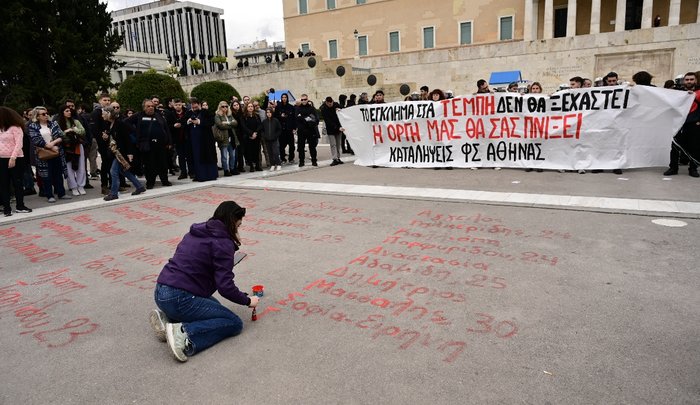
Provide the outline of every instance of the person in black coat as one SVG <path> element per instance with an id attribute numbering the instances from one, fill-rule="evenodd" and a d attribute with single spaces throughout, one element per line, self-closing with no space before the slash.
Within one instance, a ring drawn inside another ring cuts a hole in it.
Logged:
<path id="1" fill-rule="evenodd" d="M 315 108 L 309 101 L 307 94 L 302 94 L 300 98 L 300 104 L 295 109 L 295 113 L 297 128 L 297 132 L 299 160 L 299 167 L 305 166 L 305 146 L 308 141 L 309 149 L 313 166 L 318 166 L 317 161 L 317 153 L 316 146 L 318 145 L 319 135 L 318 128 L 319 118 Z"/>
<path id="2" fill-rule="evenodd" d="M 213 135 L 214 117 L 214 113 L 206 109 L 202 108 L 202 104 L 197 98 L 190 98 L 191 109 L 191 114 L 187 121 L 187 125 L 189 132 L 189 137 L 192 148 L 192 157 L 194 176 L 194 180 L 200 182 L 218 179 L 217 157 L 215 140 Z"/>
<path id="3" fill-rule="evenodd" d="M 166 118 L 173 139 L 173 143 L 177 157 L 180 170 L 179 180 L 186 179 L 189 177 L 194 177 L 194 174 L 191 149 L 192 149 L 187 128 L 187 121 L 191 116 L 191 112 L 185 109 L 181 99 L 175 99 L 173 102 L 174 109 L 171 113 L 167 114 Z"/>
<path id="4" fill-rule="evenodd" d="M 239 126 L 243 132 L 242 140 L 244 144 L 244 149 L 246 156 L 246 160 L 249 166 L 249 171 L 262 171 L 260 164 L 261 141 L 260 137 L 261 127 L 261 121 L 259 116 L 255 110 L 253 103 L 248 103 L 245 108 L 243 118 Z"/>
<path id="5" fill-rule="evenodd" d="M 104 197 L 104 201 L 110 201 L 119 198 L 118 192 L 120 187 L 120 177 L 125 176 L 134 186 L 136 190 L 131 195 L 138 195 L 146 191 L 142 184 L 130 170 L 131 164 L 134 160 L 134 155 L 136 151 L 131 141 L 130 136 L 132 129 L 129 125 L 119 118 L 118 112 L 112 106 L 102 107 L 102 115 L 107 127 L 105 131 L 108 135 L 108 141 L 110 151 L 114 156 L 113 162 L 110 171 L 112 182 L 109 194 Z"/>
<path id="6" fill-rule="evenodd" d="M 142 156 L 146 180 L 146 188 L 151 190 L 154 186 L 156 177 L 159 177 L 163 186 L 172 186 L 168 179 L 168 149 L 172 147 L 172 142 L 171 135 L 166 120 L 162 115 L 155 112 L 155 105 L 151 99 L 145 99 L 142 104 L 143 111 L 135 114 L 125 120 L 125 122 L 133 127 L 136 133 L 137 147 Z"/>
<path id="7" fill-rule="evenodd" d="M 333 101 L 332 97 L 328 96 L 320 107 L 320 111 L 325 123 L 325 130 L 329 140 L 333 162 L 330 164 L 333 166 L 343 163 L 340 158 L 341 156 L 342 138 L 341 134 L 345 131 L 343 130 L 336 111 L 340 109 L 339 103 Z"/>
<path id="8" fill-rule="evenodd" d="M 106 128 L 106 124 L 102 117 L 102 108 L 110 106 L 111 98 L 108 93 L 102 93 L 99 98 L 99 104 L 95 107 L 90 115 L 89 129 L 97 145 L 97 151 L 99 152 L 101 161 L 100 168 L 100 175 L 102 194 L 109 195 L 110 175 L 110 170 L 112 165 L 113 155 L 109 149 L 109 145 L 101 135 L 102 135 Z M 92 166 L 90 170 L 96 170 Z"/>
<path id="9" fill-rule="evenodd" d="M 294 164 L 294 131 L 296 128 L 295 109 L 293 105 L 289 103 L 289 98 L 287 93 L 283 93 L 280 98 L 280 102 L 275 106 L 274 117 L 280 122 L 282 129 L 282 133 L 279 140 L 280 149 L 279 150 L 281 161 L 283 164 L 288 160 L 290 164 Z M 287 160 L 286 156 L 286 149 L 289 145 L 289 155 Z"/>
<path id="10" fill-rule="evenodd" d="M 279 138 L 282 132 L 282 128 L 281 124 L 277 119 L 273 117 L 273 110 L 269 107 L 266 111 L 266 118 L 262 122 L 261 129 L 263 138 L 267 144 L 267 148 L 270 154 L 271 164 L 270 171 L 281 170 L 281 161 L 279 153 Z"/>

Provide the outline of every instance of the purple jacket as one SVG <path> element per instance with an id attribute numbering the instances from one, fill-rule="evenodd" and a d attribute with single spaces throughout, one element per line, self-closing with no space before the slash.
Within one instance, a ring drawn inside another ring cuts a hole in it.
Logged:
<path id="1" fill-rule="evenodd" d="M 240 305 L 249 305 L 251 301 L 247 294 L 240 291 L 233 281 L 234 277 L 233 271 L 234 253 L 238 248 L 231 238 L 223 222 L 216 220 L 210 220 L 204 223 L 193 224 L 189 231 L 178 245 L 175 254 L 163 268 L 156 282 L 187 291 L 197 296 L 204 297 L 210 297 L 217 289 L 223 297 Z"/>

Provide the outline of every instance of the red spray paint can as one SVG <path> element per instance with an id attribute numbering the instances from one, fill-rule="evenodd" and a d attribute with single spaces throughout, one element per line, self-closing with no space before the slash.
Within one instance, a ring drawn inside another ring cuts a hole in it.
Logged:
<path id="1" fill-rule="evenodd" d="M 251 320 L 253 321 L 257 321 L 257 319 L 256 308 L 254 307 L 252 311 L 252 315 Z"/>

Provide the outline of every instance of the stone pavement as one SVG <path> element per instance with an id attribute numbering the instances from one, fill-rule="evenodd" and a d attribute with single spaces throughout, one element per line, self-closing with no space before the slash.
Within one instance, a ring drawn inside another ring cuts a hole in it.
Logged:
<path id="1" fill-rule="evenodd" d="M 627 171 L 622 175 L 480 170 L 371 169 L 347 164 L 330 168 L 325 160 L 319 168 L 286 166 L 281 173 L 258 172 L 202 184 L 178 181 L 174 187 L 153 189 L 140 196 L 104 202 L 96 194 L 50 205 L 32 197 L 27 203 L 36 212 L 0 219 L 0 333 L 4 348 L 0 404 L 91 403 L 318 403 L 698 403 L 700 398 L 697 316 L 700 305 L 696 250 L 700 211 L 699 181 L 684 175 L 663 179 L 660 168 Z M 193 357 L 185 365 L 174 361 L 166 346 L 155 339 L 147 321 L 154 279 L 191 223 L 205 221 L 223 199 L 233 199 L 249 209 L 241 231 L 247 257 L 234 270 L 236 283 L 246 291 L 254 284 L 266 285 L 256 322 L 250 321 L 250 309 L 225 303 L 245 320 L 243 333 Z"/>

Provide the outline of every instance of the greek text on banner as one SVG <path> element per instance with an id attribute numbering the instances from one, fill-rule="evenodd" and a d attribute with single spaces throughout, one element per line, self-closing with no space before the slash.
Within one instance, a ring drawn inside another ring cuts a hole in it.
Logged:
<path id="1" fill-rule="evenodd" d="M 357 157 L 355 164 L 394 167 L 508 167 L 558 169 L 611 169 L 662 166 L 667 164 L 672 138 L 683 125 L 694 97 L 681 91 L 642 86 L 616 86 L 610 87 L 565 90 L 549 96 L 532 94 L 502 93 L 470 95 L 439 101 L 419 101 L 358 105 L 338 111 L 347 138 Z"/>

